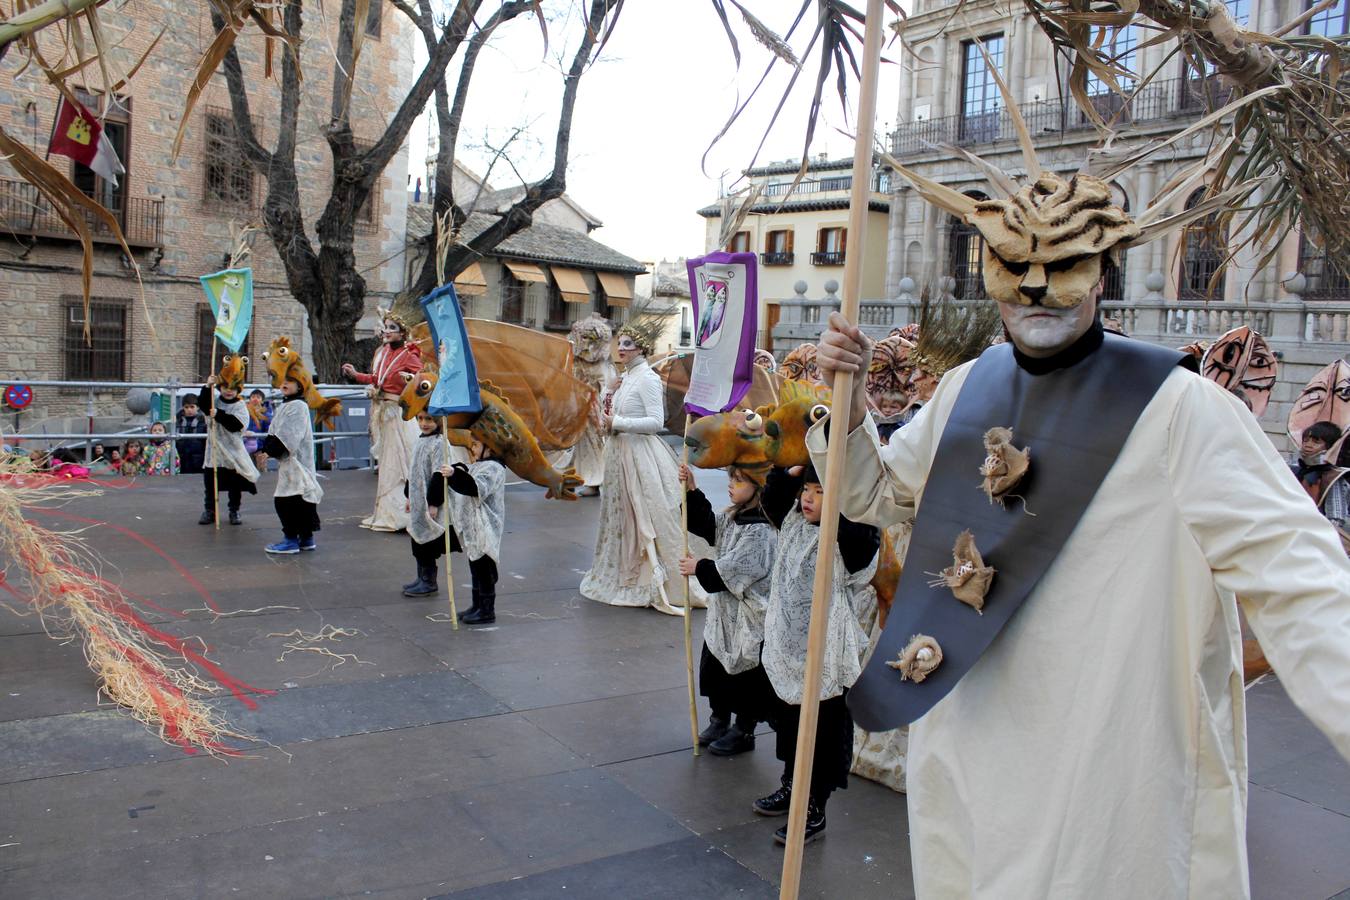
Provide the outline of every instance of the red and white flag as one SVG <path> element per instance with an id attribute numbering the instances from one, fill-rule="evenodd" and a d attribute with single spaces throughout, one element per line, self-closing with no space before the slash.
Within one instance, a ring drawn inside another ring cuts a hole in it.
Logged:
<path id="1" fill-rule="evenodd" d="M 101 123 L 80 104 L 70 102 L 62 97 L 58 106 L 57 119 L 49 147 L 49 152 L 64 155 L 84 165 L 116 186 L 119 175 L 124 174 L 125 170 Z"/>

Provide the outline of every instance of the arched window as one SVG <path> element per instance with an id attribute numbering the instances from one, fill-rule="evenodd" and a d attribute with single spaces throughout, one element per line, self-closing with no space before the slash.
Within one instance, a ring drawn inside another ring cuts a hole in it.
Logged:
<path id="1" fill-rule="evenodd" d="M 1319 245 L 1309 234 L 1306 226 L 1300 236 L 1298 271 L 1304 275 L 1307 283 L 1302 295 L 1303 299 L 1344 302 L 1350 299 L 1350 274 L 1336 265 L 1325 248 Z"/>
<path id="2" fill-rule="evenodd" d="M 1189 224 L 1182 233 L 1181 245 L 1178 299 L 1184 301 L 1192 301 L 1223 298 L 1223 278 L 1219 278 L 1211 295 L 1210 286 L 1226 255 L 1226 242 L 1218 227 L 1217 214 L 1211 214 Z M 1203 187 L 1195 192 L 1186 200 L 1185 209 L 1191 209 L 1204 198 L 1206 191 Z"/>
<path id="3" fill-rule="evenodd" d="M 948 270 L 956 283 L 953 293 L 958 300 L 976 300 L 986 298 L 983 276 L 983 258 L 984 240 L 976 228 L 953 216 L 948 225 L 948 243 L 949 261 Z M 966 195 L 978 200 L 989 199 L 982 192 L 968 191 Z"/>
<path id="4" fill-rule="evenodd" d="M 1126 252 L 1122 250 L 1115 266 L 1105 271 L 1105 281 L 1101 297 L 1102 301 L 1123 301 L 1125 297 L 1125 282 Z M 1111 190 L 1114 199 L 1120 206 L 1122 210 L 1128 213 L 1130 209 L 1128 197 L 1123 189 L 1117 183 L 1112 183 Z"/>

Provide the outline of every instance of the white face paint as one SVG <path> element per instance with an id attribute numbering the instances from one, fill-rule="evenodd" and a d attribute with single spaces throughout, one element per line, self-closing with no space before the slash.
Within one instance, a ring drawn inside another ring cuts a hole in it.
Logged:
<path id="1" fill-rule="evenodd" d="M 1015 346 L 1027 356 L 1036 357 L 1050 356 L 1067 348 L 1089 330 L 1095 318 L 1096 306 L 1095 296 L 1073 308 L 1059 309 L 1037 305 L 1025 306 L 1014 303 L 999 302 L 1001 316 Z"/>

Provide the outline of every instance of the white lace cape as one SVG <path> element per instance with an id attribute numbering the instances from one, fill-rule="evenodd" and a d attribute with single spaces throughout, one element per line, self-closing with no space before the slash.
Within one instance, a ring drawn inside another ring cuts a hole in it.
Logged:
<path id="1" fill-rule="evenodd" d="M 770 589 L 770 578 L 778 534 L 770 523 L 736 524 L 729 512 L 723 511 L 716 516 L 715 568 L 728 590 L 710 593 L 707 600 L 708 612 L 705 619 L 704 638 L 708 649 L 730 675 L 745 672 L 759 665 Z"/>

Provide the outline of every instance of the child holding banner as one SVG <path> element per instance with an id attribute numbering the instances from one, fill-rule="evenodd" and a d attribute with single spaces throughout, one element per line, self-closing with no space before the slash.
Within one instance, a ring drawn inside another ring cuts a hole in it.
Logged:
<path id="1" fill-rule="evenodd" d="M 244 443 L 243 432 L 249 421 L 247 406 L 240 395 L 244 374 L 243 365 L 232 364 L 236 357 L 226 356 L 223 372 L 235 373 L 228 383 L 223 383 L 219 374 L 212 374 L 199 394 L 202 411 L 208 420 L 214 420 L 217 430 L 215 438 L 207 442 L 204 470 L 204 509 L 198 524 L 208 525 L 214 523 L 219 492 L 227 494 L 229 523 L 236 526 L 242 523 L 240 513 L 242 493 L 257 494 L 256 483 L 259 473 Z M 213 388 L 219 393 L 217 402 Z"/>
<path id="2" fill-rule="evenodd" d="M 417 579 L 401 588 L 403 595 L 410 597 L 430 596 L 438 592 L 437 560 L 445 553 L 446 543 L 444 537 L 449 512 L 445 494 L 445 477 L 441 471 L 448 461 L 449 446 L 445 440 L 439 419 L 421 411 L 415 419 L 421 434 L 414 445 L 405 490 L 407 496 L 408 532 L 417 569 Z"/>
<path id="3" fill-rule="evenodd" d="M 780 816 L 789 813 L 804 676 L 824 487 L 810 464 L 797 476 L 777 469 L 769 475 L 763 502 L 766 514 L 780 529 L 771 580 L 762 657 L 764 669 L 773 690 L 766 713 L 776 733 L 776 757 L 785 764 L 780 789 L 753 802 L 753 811 L 766 816 Z M 840 518 L 821 689 L 805 840 L 809 843 L 825 832 L 825 805 L 833 790 L 846 788 L 852 758 L 854 725 L 844 697 L 861 673 L 869 636 L 860 623 L 875 614 L 876 596 L 870 582 L 876 570 L 880 536 L 876 528 Z M 786 826 L 775 831 L 775 841 L 786 845 Z"/>
<path id="4" fill-rule="evenodd" d="M 700 693 L 708 698 L 712 711 L 710 724 L 698 737 L 699 744 L 718 756 L 729 756 L 755 749 L 754 729 L 762 717 L 763 698 L 770 692 L 760 660 L 771 572 L 777 540 L 776 530 L 760 505 L 767 469 L 729 467 L 728 495 L 732 505 L 716 515 L 687 465 L 680 465 L 680 477 L 687 490 L 688 530 L 713 545 L 717 557 L 697 559 L 687 554 L 679 563 L 680 574 L 695 577 L 708 596 L 703 648 L 699 669 Z"/>

